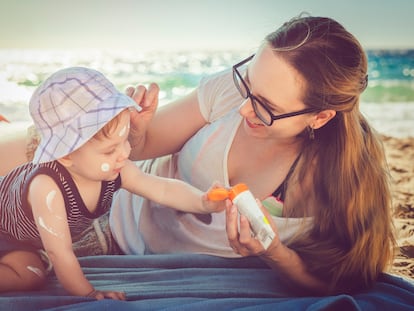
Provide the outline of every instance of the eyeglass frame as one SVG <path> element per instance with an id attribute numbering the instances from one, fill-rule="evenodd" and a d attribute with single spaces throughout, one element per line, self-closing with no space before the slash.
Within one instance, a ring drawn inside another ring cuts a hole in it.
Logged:
<path id="1" fill-rule="evenodd" d="M 255 55 L 255 53 L 247 58 L 236 64 L 232 66 L 233 74 L 233 81 L 242 98 L 247 99 L 249 98 L 251 101 L 253 109 L 256 115 L 265 125 L 270 126 L 272 125 L 274 121 L 285 118 L 291 117 L 308 113 L 320 111 L 320 109 L 314 108 L 307 108 L 297 111 L 278 115 L 274 115 L 267 106 L 251 93 L 250 89 L 240 73 L 237 68 L 245 64 L 251 60 Z M 264 118 L 258 111 L 257 104 L 261 105 L 261 107 L 270 115 L 271 120 L 269 124 Z M 237 79 L 239 79 L 245 88 L 247 93 L 246 96 L 243 96 L 241 88 Z"/>

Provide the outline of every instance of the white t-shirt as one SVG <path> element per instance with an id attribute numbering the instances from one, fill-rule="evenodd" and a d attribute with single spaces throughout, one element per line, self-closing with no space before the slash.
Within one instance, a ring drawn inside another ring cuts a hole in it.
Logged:
<path id="1" fill-rule="evenodd" d="M 114 198 L 110 218 L 111 230 L 115 239 L 123 251 L 128 254 L 159 253 L 199 253 L 216 255 L 226 257 L 238 257 L 229 245 L 225 227 L 225 212 L 199 217 L 193 214 L 180 212 L 170 208 L 161 206 L 138 196 L 131 194 L 121 189 Z M 234 85 L 231 71 L 227 70 L 209 77 L 202 80 L 197 93 L 202 114 L 209 123 L 197 132 L 193 137 L 189 139 L 180 152 L 174 155 L 136 163 L 142 170 L 161 176 L 181 179 L 204 191 L 210 187 L 213 181 L 218 181 L 229 188 L 227 164 L 228 153 L 236 132 L 242 119 L 238 109 L 243 100 Z M 303 218 L 289 218 L 273 217 L 278 229 L 279 238 L 283 242 L 292 237 L 303 224 Z M 305 223 L 310 224 L 312 219 L 307 219 Z"/>

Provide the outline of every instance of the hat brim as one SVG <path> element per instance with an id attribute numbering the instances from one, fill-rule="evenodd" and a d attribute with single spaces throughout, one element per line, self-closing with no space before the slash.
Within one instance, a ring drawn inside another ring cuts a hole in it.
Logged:
<path id="1" fill-rule="evenodd" d="M 67 155 L 81 147 L 97 133 L 111 120 L 128 107 L 138 107 L 132 98 L 122 93 L 118 92 L 100 103 L 98 107 L 92 109 L 78 117 L 77 120 L 70 125 L 65 127 L 59 132 L 53 131 L 53 135 L 48 135 L 47 139 L 42 138 L 35 152 L 32 162 L 36 164 L 54 161 Z"/>

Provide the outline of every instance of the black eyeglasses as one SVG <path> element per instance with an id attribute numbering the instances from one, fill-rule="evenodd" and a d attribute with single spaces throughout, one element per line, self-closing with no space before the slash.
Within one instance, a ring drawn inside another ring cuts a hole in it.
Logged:
<path id="1" fill-rule="evenodd" d="M 233 66 L 233 79 L 236 87 L 240 93 L 241 96 L 245 99 L 249 98 L 250 99 L 255 113 L 260 120 L 267 126 L 271 126 L 275 120 L 291 117 L 304 114 L 318 111 L 320 109 L 312 108 L 306 108 L 302 110 L 278 115 L 274 115 L 267 106 L 263 103 L 255 96 L 251 92 L 245 81 L 240 73 L 237 68 L 245 64 L 251 60 L 255 56 L 251 54 L 251 56 Z"/>

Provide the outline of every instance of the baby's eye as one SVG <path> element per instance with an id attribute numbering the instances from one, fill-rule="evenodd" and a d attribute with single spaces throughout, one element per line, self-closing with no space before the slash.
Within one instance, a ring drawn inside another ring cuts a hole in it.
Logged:
<path id="1" fill-rule="evenodd" d="M 115 151 L 117 149 L 111 149 L 111 150 L 104 153 L 106 155 L 112 155 Z"/>

